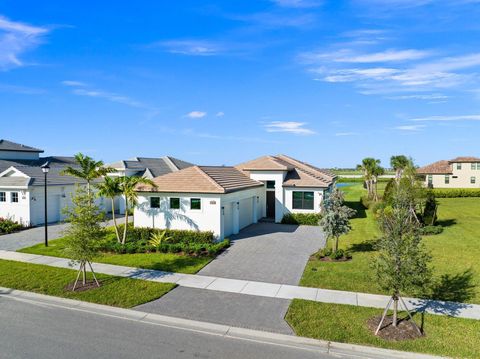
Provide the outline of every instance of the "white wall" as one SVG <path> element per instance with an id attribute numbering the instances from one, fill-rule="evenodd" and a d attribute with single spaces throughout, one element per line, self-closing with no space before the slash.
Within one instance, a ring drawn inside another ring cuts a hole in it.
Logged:
<path id="1" fill-rule="evenodd" d="M 6 192 L 6 202 L 0 202 L 0 217 L 4 218 L 8 218 L 27 226 L 31 224 L 30 221 L 30 205 L 28 193 L 28 190 L 24 189 L 11 188 L 7 188 L 3 187 L 5 188 L 0 188 L 0 192 Z M 11 203 L 11 192 L 18 192 L 18 203 Z"/>
<path id="2" fill-rule="evenodd" d="M 284 204 L 285 203 L 283 187 L 283 182 L 287 172 L 285 171 L 250 171 L 250 178 L 259 181 L 263 182 L 270 181 L 275 181 L 275 222 L 281 222 L 282 219 L 286 211 Z M 263 203 L 264 208 L 266 199 L 264 198 Z M 264 210 L 264 217 L 266 213 Z"/>
<path id="3" fill-rule="evenodd" d="M 287 212 L 298 213 L 317 213 L 321 211 L 321 206 L 323 201 L 324 195 L 324 190 L 320 190 L 317 188 L 304 188 L 288 187 L 284 187 L 285 195 L 285 207 Z M 293 191 L 308 192 L 314 192 L 314 209 L 312 210 L 293 209 Z"/>
<path id="4" fill-rule="evenodd" d="M 445 182 L 445 174 L 438 174 L 432 175 L 432 180 L 433 188 L 480 188 L 480 169 L 476 169 L 477 167 L 475 164 L 475 169 L 472 169 L 472 163 L 462 163 L 461 169 L 457 169 L 457 163 L 452 163 L 453 173 L 449 175 L 449 182 L 447 185 Z M 428 186 L 428 174 L 425 178 L 425 185 Z M 474 184 L 471 183 L 471 177 L 475 177 L 476 180 Z"/>
<path id="5" fill-rule="evenodd" d="M 139 193 L 138 198 L 138 205 L 134 210 L 134 221 L 136 227 L 142 227 L 178 229 L 209 231 L 213 231 L 216 237 L 221 237 L 221 203 L 219 195 L 209 194 L 181 193 Z M 201 198 L 201 210 L 196 210 L 190 209 L 190 198 Z M 169 209 L 170 197 L 180 198 L 180 209 Z M 160 209 L 150 208 L 150 197 L 160 197 Z"/>
<path id="6" fill-rule="evenodd" d="M 39 158 L 39 153 L 33 152 L 25 152 L 5 151 L 0 151 L 0 159 L 7 160 L 16 160 L 14 159 L 21 160 L 38 160 Z"/>

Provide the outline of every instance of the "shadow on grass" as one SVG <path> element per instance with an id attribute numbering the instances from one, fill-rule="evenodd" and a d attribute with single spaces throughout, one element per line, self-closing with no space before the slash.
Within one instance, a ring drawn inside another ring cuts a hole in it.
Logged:
<path id="1" fill-rule="evenodd" d="M 457 221 L 454 219 L 448 219 L 444 220 L 437 220 L 435 224 L 441 226 L 445 228 L 445 227 L 449 227 L 457 224 Z"/>
<path id="2" fill-rule="evenodd" d="M 352 218 L 366 218 L 367 216 L 365 207 L 358 201 L 345 201 L 344 204 L 353 209 L 357 212 L 356 213 Z"/>
<path id="3" fill-rule="evenodd" d="M 354 252 L 371 252 L 376 251 L 376 246 L 379 240 L 380 239 L 370 239 L 372 240 L 368 240 L 358 243 L 354 243 L 349 247 L 349 251 Z"/>
<path id="4" fill-rule="evenodd" d="M 472 299 L 475 295 L 475 291 L 476 287 L 473 283 L 474 273 L 471 268 L 464 271 L 464 272 L 456 274 L 445 274 L 440 277 L 433 286 L 431 296 L 430 294 L 430 299 L 459 302 L 464 302 Z"/>

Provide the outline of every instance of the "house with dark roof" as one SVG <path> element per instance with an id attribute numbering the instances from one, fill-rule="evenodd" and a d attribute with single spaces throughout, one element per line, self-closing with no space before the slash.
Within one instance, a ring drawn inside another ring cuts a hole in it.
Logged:
<path id="1" fill-rule="evenodd" d="M 25 225 L 39 225 L 45 222 L 44 199 L 45 176 L 41 169 L 42 164 L 48 163 L 50 170 L 47 177 L 48 193 L 47 207 L 48 222 L 57 222 L 64 219 L 63 208 L 71 204 L 71 196 L 76 184 L 83 182 L 77 178 L 60 174 L 68 166 L 76 167 L 76 163 L 73 157 L 54 156 L 40 157 L 43 150 L 5 140 L 0 140 L 0 217 L 12 219 Z M 102 208 L 104 203 L 103 199 L 99 199 L 98 203 Z"/>
<path id="2" fill-rule="evenodd" d="M 449 160 L 441 160 L 417 169 L 417 173 L 422 177 L 426 186 L 432 188 L 480 188 L 480 158 L 476 157 L 459 157 Z"/>
<path id="3" fill-rule="evenodd" d="M 191 166 L 153 179 L 155 186 L 141 185 L 137 187 L 139 203 L 134 212 L 135 226 L 142 227 L 201 230 L 214 232 L 218 239 L 222 239 L 232 234 L 236 234 L 243 228 L 263 218 L 269 218 L 273 221 L 280 222 L 286 213 L 317 213 L 321 211 L 321 205 L 325 196 L 333 187 L 336 179 L 335 175 L 327 171 L 284 155 L 276 156 L 265 156 L 233 167 L 221 166 Z"/>

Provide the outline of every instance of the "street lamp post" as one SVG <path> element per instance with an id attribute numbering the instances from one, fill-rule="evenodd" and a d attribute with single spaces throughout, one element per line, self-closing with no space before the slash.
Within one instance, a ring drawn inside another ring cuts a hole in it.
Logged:
<path id="1" fill-rule="evenodd" d="M 42 171 L 44 174 L 44 218 L 45 238 L 45 246 L 48 247 L 48 217 L 47 204 L 48 206 L 47 197 L 48 192 L 47 189 L 47 175 L 49 171 L 50 168 L 47 161 L 43 166 L 41 166 Z"/>

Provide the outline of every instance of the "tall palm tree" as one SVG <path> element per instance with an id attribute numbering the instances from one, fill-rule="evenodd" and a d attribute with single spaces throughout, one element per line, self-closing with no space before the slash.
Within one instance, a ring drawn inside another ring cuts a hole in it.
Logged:
<path id="1" fill-rule="evenodd" d="M 369 198 L 373 198 L 374 196 L 374 174 L 376 167 L 380 165 L 380 160 L 379 160 L 372 158 L 368 157 L 363 159 L 361 164 L 357 165 L 357 169 L 362 171 L 364 176 L 365 183 L 366 185 Z"/>
<path id="2" fill-rule="evenodd" d="M 395 170 L 395 179 L 397 183 L 399 182 L 405 168 L 409 166 L 412 161 L 405 156 L 403 155 L 396 155 L 391 157 L 390 162 L 391 167 Z"/>
<path id="3" fill-rule="evenodd" d="M 75 154 L 75 160 L 79 167 L 75 167 L 69 166 L 64 169 L 60 174 L 73 176 L 85 180 L 87 183 L 87 193 L 90 194 L 92 181 L 106 175 L 106 174 L 114 171 L 114 168 L 104 167 L 103 161 L 96 161 L 92 158 L 88 156 L 83 155 L 82 153 Z"/>
<path id="4" fill-rule="evenodd" d="M 378 201 L 378 188 L 377 183 L 378 185 L 378 177 L 384 174 L 385 173 L 385 169 L 384 168 L 380 166 L 380 160 L 376 160 L 374 164 L 373 163 L 372 172 L 373 185 L 372 192 L 374 201 Z"/>
<path id="5" fill-rule="evenodd" d="M 109 198 L 111 199 L 112 217 L 117 240 L 120 244 L 121 240 L 115 215 L 115 198 L 122 193 L 120 186 L 120 177 L 115 177 L 105 176 L 103 182 L 94 186 L 98 189 L 98 195 L 102 197 Z"/>
<path id="6" fill-rule="evenodd" d="M 124 176 L 126 177 L 121 177 L 120 184 L 120 190 L 124 197 L 125 201 L 125 223 L 123 235 L 122 240 L 122 244 L 125 244 L 127 234 L 128 222 L 128 211 L 130 205 L 132 208 L 138 204 L 138 195 L 136 190 L 136 186 L 140 184 L 149 185 L 153 187 L 157 187 L 152 180 L 142 177 L 128 177 Z"/>

